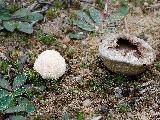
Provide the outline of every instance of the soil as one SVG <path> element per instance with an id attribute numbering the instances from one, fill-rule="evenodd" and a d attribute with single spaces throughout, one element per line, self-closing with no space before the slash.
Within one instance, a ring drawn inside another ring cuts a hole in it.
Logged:
<path id="1" fill-rule="evenodd" d="M 35 119 L 40 120 L 38 119 L 50 120 L 52 119 L 61 120 L 62 116 L 66 113 L 74 120 L 75 120 L 78 112 L 81 112 L 86 120 L 90 120 L 92 118 L 100 116 L 102 120 L 159 120 L 160 118 L 160 73 L 155 66 L 151 66 L 146 72 L 138 76 L 130 77 L 123 75 L 116 74 L 108 70 L 103 64 L 98 55 L 98 46 L 100 42 L 100 38 L 89 35 L 86 39 L 82 40 L 70 40 L 68 44 L 63 44 L 62 39 L 58 39 L 62 46 L 58 47 L 53 44 L 47 45 L 41 42 L 33 35 L 29 36 L 17 34 L 18 33 L 9 34 L 5 32 L 1 32 L 0 41 L 0 52 L 5 53 L 12 53 L 10 60 L 15 60 L 19 56 L 28 53 L 30 57 L 24 69 L 28 68 L 32 69 L 33 64 L 36 57 L 43 51 L 47 49 L 55 49 L 60 52 L 63 57 L 65 58 L 68 65 L 68 69 L 64 75 L 56 82 L 52 81 L 53 82 L 48 83 L 48 90 L 44 91 L 39 94 L 35 94 L 33 101 L 36 106 L 36 111 L 28 116 L 30 120 Z M 157 11 L 151 11 L 146 14 L 144 14 L 140 8 L 136 8 L 131 10 L 129 14 L 126 18 L 129 33 L 137 36 L 145 40 L 159 53 L 160 39 L 160 17 L 157 17 Z M 118 33 L 124 33 L 126 32 L 124 20 L 122 23 L 118 28 Z M 73 56 L 68 54 L 68 48 L 72 47 L 74 50 Z M 114 92 L 118 90 L 119 96 Z M 90 102 L 84 104 L 87 99 Z M 155 64 L 159 61 L 158 57 Z M 26 41 L 22 40 L 23 37 Z M 127 105 L 128 107 L 124 106 Z"/>

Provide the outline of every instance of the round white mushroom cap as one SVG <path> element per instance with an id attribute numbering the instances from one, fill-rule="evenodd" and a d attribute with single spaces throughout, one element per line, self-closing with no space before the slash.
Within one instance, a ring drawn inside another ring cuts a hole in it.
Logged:
<path id="1" fill-rule="evenodd" d="M 34 70 L 36 70 L 41 75 L 43 79 L 57 79 L 63 75 L 65 73 L 66 69 L 66 64 L 65 60 L 60 54 L 60 53 L 54 50 L 47 50 L 43 52 L 42 52 L 35 61 L 34 66 Z"/>

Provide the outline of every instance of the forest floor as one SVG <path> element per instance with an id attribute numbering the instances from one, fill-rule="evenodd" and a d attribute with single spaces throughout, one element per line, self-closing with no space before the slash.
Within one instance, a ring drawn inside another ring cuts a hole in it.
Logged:
<path id="1" fill-rule="evenodd" d="M 61 119 L 65 112 L 73 119 L 76 119 L 77 113 L 82 114 L 85 120 L 89 120 L 96 117 L 101 116 L 103 120 L 159 120 L 160 118 L 160 66 L 158 67 L 160 55 L 159 53 L 160 49 L 160 13 L 157 11 L 150 11 L 144 14 L 139 6 L 133 9 L 131 9 L 129 13 L 118 27 L 118 33 L 129 33 L 145 40 L 157 51 L 157 60 L 155 61 L 155 65 L 150 68 L 143 74 L 136 76 L 129 77 L 124 75 L 112 73 L 104 66 L 98 55 L 98 46 L 100 42 L 100 38 L 93 34 L 90 34 L 86 39 L 80 40 L 70 40 L 67 44 L 60 38 L 53 39 L 50 35 L 46 37 L 41 28 L 45 23 L 39 23 L 36 27 L 34 35 L 29 35 L 18 33 L 14 33 L 0 32 L 0 53 L 4 53 L 8 55 L 10 61 L 15 62 L 21 56 L 28 55 L 29 57 L 23 68 L 26 73 L 34 73 L 33 69 L 33 65 L 36 58 L 42 51 L 49 49 L 54 49 L 60 52 L 65 59 L 67 64 L 67 71 L 60 79 L 51 81 L 47 80 L 44 80 L 38 76 L 30 77 L 31 81 L 36 82 L 47 82 L 47 89 L 39 93 L 34 93 L 34 97 L 33 101 L 36 106 L 36 112 L 29 114 L 29 119 L 42 120 Z M 44 39 L 51 39 L 50 43 L 43 42 Z M 125 29 L 127 24 L 127 30 Z"/>

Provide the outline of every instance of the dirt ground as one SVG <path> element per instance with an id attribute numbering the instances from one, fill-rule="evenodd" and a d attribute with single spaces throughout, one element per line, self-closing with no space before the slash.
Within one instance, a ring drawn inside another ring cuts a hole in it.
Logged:
<path id="1" fill-rule="evenodd" d="M 67 70 L 65 75 L 64 75 L 58 80 L 52 83 L 49 83 L 49 88 L 39 94 L 34 95 L 34 99 L 33 101 L 36 105 L 36 112 L 29 114 L 29 119 L 40 119 L 49 120 L 53 119 L 60 120 L 65 112 L 74 120 L 76 117 L 77 112 L 81 112 L 86 120 L 100 116 L 102 120 L 160 120 L 160 73 L 155 66 L 151 66 L 146 72 L 141 75 L 130 77 L 113 73 L 106 68 L 103 64 L 98 55 L 98 46 L 100 41 L 100 37 L 93 36 L 89 36 L 83 40 L 72 40 L 67 44 L 63 44 L 63 40 L 59 40 L 62 46 L 58 47 L 54 45 L 46 45 L 40 42 L 33 36 L 27 36 L 27 41 L 21 41 L 17 40 L 18 36 L 14 33 L 15 34 L 7 34 L 1 31 L 0 35 L 1 39 L 0 44 L 0 52 L 4 53 L 8 51 L 17 51 L 16 55 L 10 59 L 15 59 L 19 55 L 26 53 L 28 53 L 33 57 L 30 57 L 27 64 L 25 70 L 28 66 L 32 66 L 37 55 L 44 50 L 49 49 L 55 49 L 60 52 L 62 56 L 66 59 L 67 65 Z M 160 49 L 160 16 L 157 17 L 158 11 L 151 11 L 146 14 L 142 13 L 141 8 L 135 8 L 127 15 L 125 21 L 123 21 L 118 28 L 118 33 L 125 33 L 127 32 L 143 39 L 149 43 L 157 52 L 157 60 L 155 61 L 155 65 L 159 61 L 160 55 L 159 51 Z M 73 55 L 70 55 L 68 52 L 69 47 L 74 49 Z M 25 39 L 25 37 L 21 36 L 21 38 Z M 14 37 L 9 38 L 10 35 Z"/>

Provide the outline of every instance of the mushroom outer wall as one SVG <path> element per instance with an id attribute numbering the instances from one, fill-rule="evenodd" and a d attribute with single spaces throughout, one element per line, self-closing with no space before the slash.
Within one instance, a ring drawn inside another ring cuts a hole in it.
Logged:
<path id="1" fill-rule="evenodd" d="M 131 76 L 133 75 L 137 75 L 144 72 L 148 66 L 152 65 L 156 57 L 155 51 L 152 48 L 148 43 L 143 40 L 132 35 L 126 34 L 108 34 L 102 38 L 102 41 L 99 46 L 99 55 L 102 60 L 107 68 L 113 72 L 118 73 L 119 73 Z M 132 44 L 136 46 L 135 50 L 123 50 L 117 49 L 118 45 L 118 39 L 127 40 Z M 138 53 L 139 51 L 141 56 L 138 56 L 134 53 L 138 51 Z"/>

